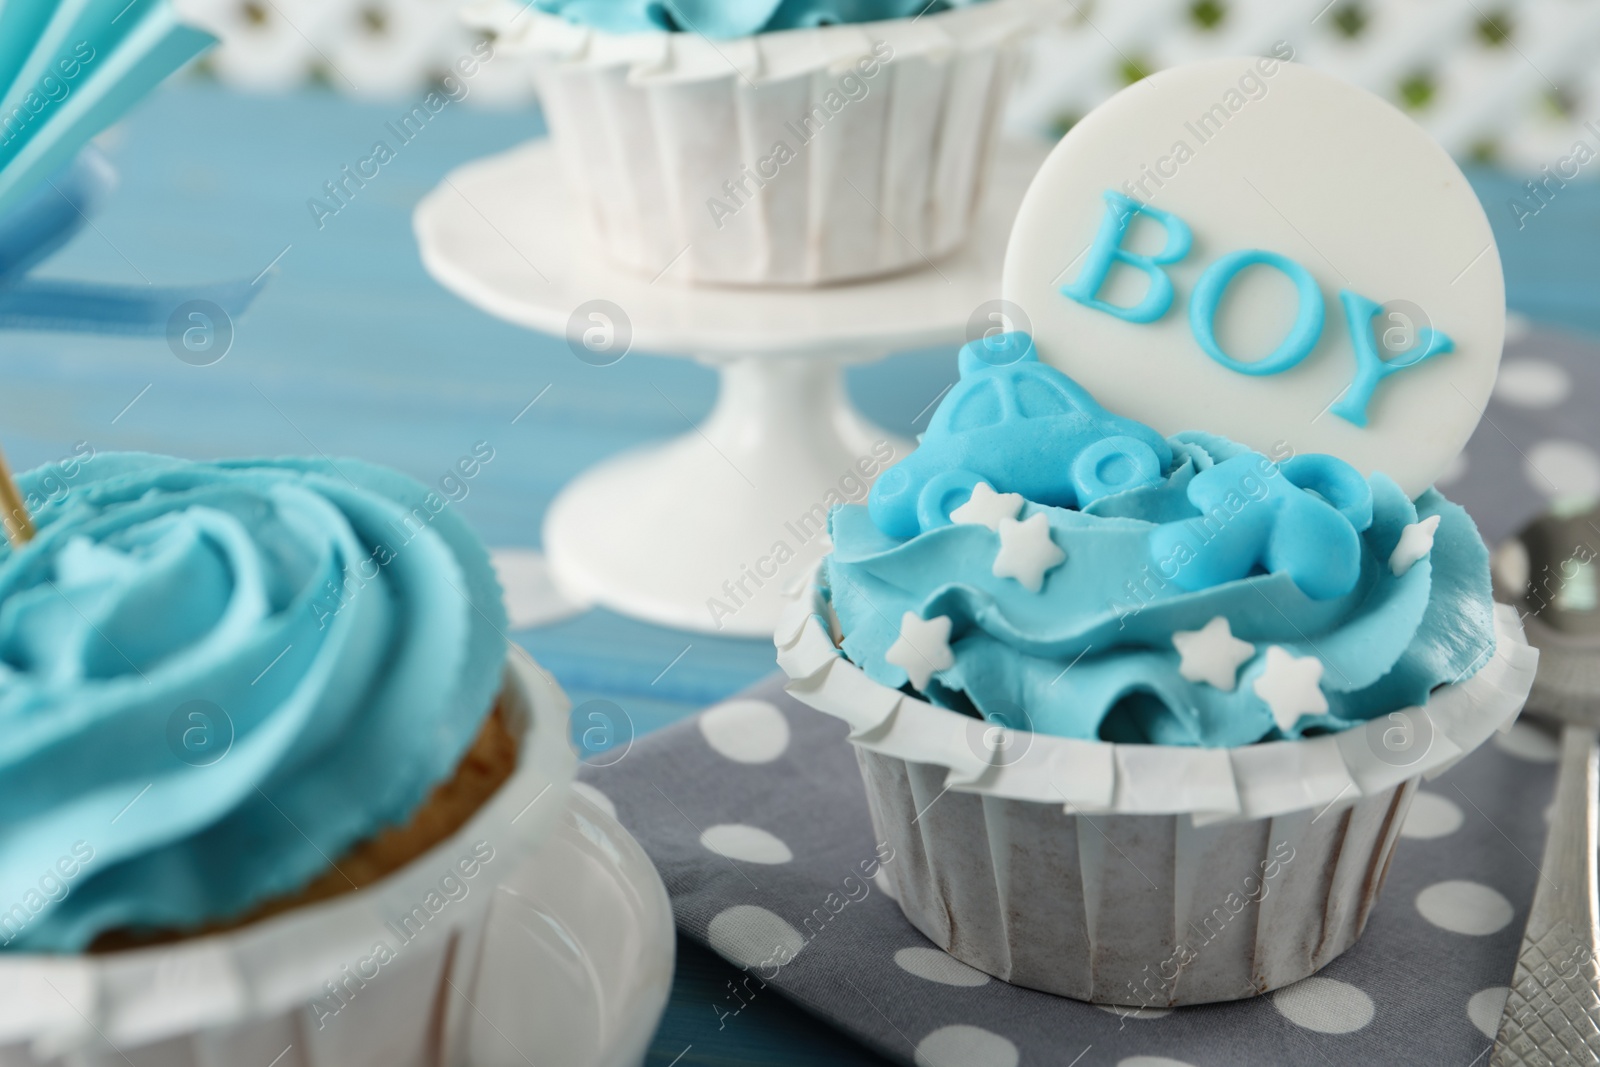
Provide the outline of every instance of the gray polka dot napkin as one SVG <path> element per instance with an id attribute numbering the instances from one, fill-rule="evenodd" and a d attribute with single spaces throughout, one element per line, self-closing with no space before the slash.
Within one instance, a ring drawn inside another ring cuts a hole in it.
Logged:
<path id="1" fill-rule="evenodd" d="M 1344 1063 L 1470 1064 L 1485 1051 L 1496 1028 L 1535 882 L 1553 781 L 1554 739 L 1525 723 L 1488 744 L 1419 792 L 1367 931 L 1357 945 L 1314 977 L 1275 995 L 1232 1004 L 1127 1014 L 1004 984 L 939 952 L 904 919 L 876 872 L 897 860 L 874 838 L 856 765 L 841 722 L 793 701 L 775 677 L 741 698 L 641 739 L 614 766 L 584 768 L 582 779 L 607 797 L 662 872 L 681 930 L 745 969 L 742 981 L 709 1008 L 731 1026 L 744 1005 L 776 990 L 895 1060 L 948 1067 L 1014 1067 L 1019 1064 L 1110 1065 L 1143 1055 L 1125 1067 L 1160 1067 L 1310 1063 Z"/>
<path id="2" fill-rule="evenodd" d="M 875 838 L 844 724 L 789 699 L 775 677 L 741 698 L 642 738 L 612 766 L 584 768 L 582 780 L 605 795 L 662 872 L 681 929 L 745 970 L 714 1010 L 729 1024 L 753 999 L 780 992 L 893 1060 L 944 1067 L 1016 1067 L 1020 1064 L 1143 1067 L 1325 1063 L 1486 1063 L 1538 872 L 1554 774 L 1555 742 L 1537 727 L 1520 723 L 1420 790 L 1366 932 L 1356 946 L 1309 980 L 1251 1001 L 1157 1012 L 1105 1009 L 1004 984 L 935 950 L 901 915 L 879 872 L 896 857 Z M 1600 431 L 1591 418 L 1600 390 L 1600 349 L 1576 339 L 1540 332 L 1509 344 L 1501 382 L 1463 461 L 1441 487 L 1469 509 L 1491 542 L 1512 533 L 1556 495 L 1600 492 Z"/>

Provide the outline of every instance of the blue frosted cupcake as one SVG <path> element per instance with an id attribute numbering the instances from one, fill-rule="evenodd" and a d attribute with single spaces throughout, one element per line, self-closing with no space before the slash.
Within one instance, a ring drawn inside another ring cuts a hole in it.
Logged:
<path id="1" fill-rule="evenodd" d="M 1528 691 L 1534 659 L 1513 613 L 1492 603 L 1486 548 L 1467 514 L 1431 489 L 1412 501 L 1381 472 L 1367 478 L 1331 455 L 1265 455 L 1207 433 L 1161 437 L 1140 423 L 1104 411 L 1083 388 L 1038 360 L 1025 334 L 972 343 L 961 354 L 961 379 L 940 404 L 918 449 L 877 481 L 867 505 L 836 508 L 830 521 L 834 549 L 778 640 L 798 696 L 851 722 L 879 829 L 912 857 L 895 875 L 906 915 L 952 954 L 1005 979 L 1084 999 L 1146 1007 L 1251 996 L 1309 975 L 1356 940 L 1380 885 L 1397 829 L 1420 776 L 1443 768 L 1512 720 Z M 1248 877 L 1265 890 L 1247 902 L 1255 914 L 1195 946 L 1191 934 Z M 1080 819 L 1093 815 L 1116 849 L 1093 848 Z M 1054 872 L 1063 890 L 1040 900 L 1022 890 Z M 1128 878 L 1127 864 L 1166 875 Z"/>
<path id="2" fill-rule="evenodd" d="M 358 461 L 273 460 L 197 463 L 142 454 L 93 454 L 18 479 L 37 507 L 38 536 L 19 550 L 0 549 L 0 749 L 7 772 L 0 784 L 0 965 L 77 974 L 99 989 L 99 1007 L 130 1047 L 158 1040 L 216 1042 L 245 1024 L 315 1030 L 348 1063 L 389 1062 L 362 1050 L 376 1021 L 412 1033 L 422 1049 L 444 978 L 470 964 L 491 888 L 531 849 L 548 821 L 543 811 L 510 825 L 537 790 L 571 775 L 559 692 L 529 663 L 507 664 L 504 610 L 485 550 L 444 496 L 399 474 Z M 209 995 L 122 1017 L 105 973 L 134 974 L 174 952 L 226 963 Z M 76 1041 L 69 1018 L 20 1020 L 0 1009 L 0 1045 L 21 1026 L 32 1041 Z"/>
<path id="3" fill-rule="evenodd" d="M 722 0 L 540 0 L 531 6 L 511 0 L 491 0 L 469 9 L 469 22 L 498 34 L 496 54 L 527 57 L 554 145 L 567 172 L 568 188 L 611 261 L 646 277 L 687 284 L 817 285 L 920 267 L 959 248 L 967 238 L 1022 39 L 1071 10 L 1045 0 Z"/>

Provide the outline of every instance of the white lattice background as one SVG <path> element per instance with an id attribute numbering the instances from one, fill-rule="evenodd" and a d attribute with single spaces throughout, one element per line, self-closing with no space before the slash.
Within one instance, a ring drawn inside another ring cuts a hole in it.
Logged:
<path id="1" fill-rule="evenodd" d="M 1102 99 L 1141 74 L 1206 56 L 1266 53 L 1279 41 L 1289 42 L 1297 60 L 1324 68 L 1403 105 L 1459 158 L 1496 161 L 1529 172 L 1557 163 L 1580 141 L 1600 151 L 1600 2 L 1593 0 L 1113 0 L 1062 0 L 1064 25 L 1039 34 L 1013 104 L 1013 126 L 1058 133 Z M 318 80 L 339 91 L 374 97 L 402 97 L 421 92 L 476 40 L 457 21 L 458 0 L 185 0 L 182 6 L 221 34 L 224 43 L 201 62 L 200 71 L 242 88 L 278 92 Z M 504 105 L 531 99 L 526 75 L 511 61 L 486 64 L 471 80 L 469 100 Z"/>

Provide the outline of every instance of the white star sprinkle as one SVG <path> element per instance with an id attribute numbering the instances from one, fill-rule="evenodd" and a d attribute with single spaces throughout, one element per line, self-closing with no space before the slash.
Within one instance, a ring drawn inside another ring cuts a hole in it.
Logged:
<path id="1" fill-rule="evenodd" d="M 1000 546 L 991 571 L 995 577 L 1016 579 L 1029 592 L 1038 593 L 1042 587 L 1044 574 L 1065 560 L 1065 554 L 1051 539 L 1048 521 L 1043 513 L 1036 513 L 1025 520 L 1001 519 L 998 528 Z"/>
<path id="2" fill-rule="evenodd" d="M 1328 711 L 1328 704 L 1320 688 L 1324 665 L 1317 657 L 1296 657 L 1280 646 L 1270 646 L 1266 654 L 1264 670 L 1253 684 L 1253 690 L 1269 707 L 1278 726 L 1286 732 L 1294 726 L 1303 714 L 1319 714 Z"/>
<path id="3" fill-rule="evenodd" d="M 1389 560 L 1389 567 L 1395 576 L 1402 576 L 1419 560 L 1429 555 L 1441 517 L 1436 514 L 1404 527 L 1400 538 Z"/>
<path id="4" fill-rule="evenodd" d="M 914 688 L 921 690 L 925 688 L 932 674 L 950 667 L 954 664 L 954 657 L 948 643 L 952 620 L 947 616 L 938 616 L 924 621 L 916 612 L 906 611 L 903 616 L 898 638 L 885 653 L 885 661 L 905 670 Z"/>
<path id="5" fill-rule="evenodd" d="M 984 481 L 975 485 L 967 502 L 951 511 L 950 518 L 955 524 L 979 524 L 997 532 L 1001 520 L 1014 519 L 1024 503 L 1022 496 L 1015 493 L 998 493 Z"/>
<path id="6" fill-rule="evenodd" d="M 1182 677 L 1191 682 L 1205 682 L 1222 691 L 1233 691 L 1236 685 L 1238 668 L 1255 654 L 1254 644 L 1233 637 L 1228 618 L 1219 614 L 1198 631 L 1175 631 L 1172 637 L 1174 646 L 1181 656 L 1179 671 Z"/>

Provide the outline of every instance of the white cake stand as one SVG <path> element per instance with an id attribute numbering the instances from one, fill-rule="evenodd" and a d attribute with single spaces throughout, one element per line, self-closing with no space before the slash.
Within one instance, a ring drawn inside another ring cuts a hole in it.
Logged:
<path id="1" fill-rule="evenodd" d="M 841 367 L 917 347 L 960 344 L 979 306 L 998 297 L 1002 258 L 1016 209 L 1048 146 L 1008 141 L 1000 146 L 971 242 L 960 253 L 916 271 L 853 285 L 795 289 L 694 287 L 629 274 L 600 259 L 566 190 L 549 142 L 539 141 L 458 168 L 418 204 L 413 221 L 425 268 L 448 289 L 498 318 L 563 337 L 576 308 L 595 299 L 610 301 L 628 316 L 633 349 L 692 356 L 720 370 L 720 392 L 710 417 L 679 438 L 615 456 L 577 478 L 554 499 L 544 521 L 543 540 L 555 581 L 566 593 L 657 624 L 736 635 L 771 635 L 780 608 L 780 591 L 826 551 L 826 541 L 798 523 L 885 441 L 901 459 L 911 445 L 864 421 L 846 399 Z M 780 541 L 795 555 L 772 577 L 759 573 Z"/>

